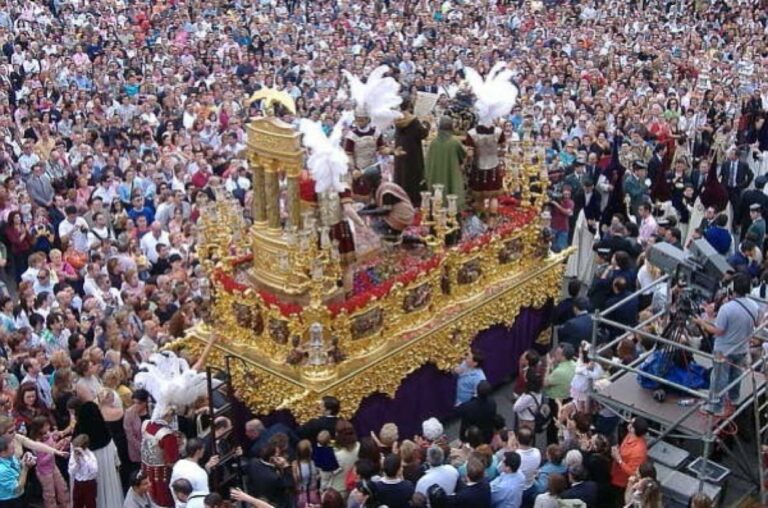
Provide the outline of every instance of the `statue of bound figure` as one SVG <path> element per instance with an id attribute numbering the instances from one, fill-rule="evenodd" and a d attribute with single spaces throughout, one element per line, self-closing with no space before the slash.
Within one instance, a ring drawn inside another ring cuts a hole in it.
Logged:
<path id="1" fill-rule="evenodd" d="M 473 128 L 477 125 L 478 117 L 474 110 L 474 105 L 476 98 L 470 88 L 462 86 L 457 92 L 455 96 L 449 101 L 447 109 L 442 114 L 452 119 L 453 123 L 453 128 L 455 135 L 463 138 L 469 130 Z"/>

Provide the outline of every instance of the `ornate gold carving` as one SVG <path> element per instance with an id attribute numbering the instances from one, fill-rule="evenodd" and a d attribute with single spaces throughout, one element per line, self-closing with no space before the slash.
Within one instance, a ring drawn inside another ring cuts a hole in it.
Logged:
<path id="1" fill-rule="evenodd" d="M 223 352 L 243 359 L 245 365 L 241 367 L 236 362 L 234 375 L 237 395 L 257 413 L 266 414 L 278 409 L 289 409 L 300 422 L 313 417 L 317 410 L 317 401 L 322 395 L 331 394 L 341 399 L 343 416 L 351 417 L 366 396 L 378 392 L 393 396 L 404 377 L 426 363 L 431 362 L 443 370 L 449 370 L 459 362 L 477 333 L 496 324 L 511 326 L 522 308 L 539 307 L 559 294 L 564 267 L 563 260 L 570 254 L 569 250 L 507 278 L 488 277 L 495 282 L 483 284 L 482 292 L 464 302 L 460 301 L 435 307 L 416 329 L 405 318 L 394 323 L 384 314 L 385 341 L 352 340 L 351 325 L 352 319 L 343 314 L 332 320 L 333 326 L 342 325 L 348 328 L 338 335 L 343 351 L 349 351 L 349 357 L 338 366 L 329 366 L 316 376 L 301 374 L 303 367 L 287 365 L 286 359 L 291 351 L 291 344 L 277 344 L 270 339 L 254 337 L 246 348 L 238 339 L 244 332 L 228 308 L 223 314 L 215 312 L 218 323 L 216 327 L 225 338 L 215 344 L 216 353 L 210 357 L 213 365 L 223 365 Z M 187 337 L 175 343 L 199 352 L 208 333 L 206 327 L 192 329 Z M 255 302 L 261 299 L 251 295 L 222 295 L 222 300 L 238 299 Z M 382 302 L 365 311 L 394 308 L 391 303 Z M 362 355 L 359 347 L 374 348 Z M 265 313 L 274 315 L 277 309 L 269 308 Z M 399 299 L 395 306 L 401 309 L 403 300 Z M 440 285 L 440 269 L 435 284 Z M 397 292 L 401 299 L 405 293 Z"/>

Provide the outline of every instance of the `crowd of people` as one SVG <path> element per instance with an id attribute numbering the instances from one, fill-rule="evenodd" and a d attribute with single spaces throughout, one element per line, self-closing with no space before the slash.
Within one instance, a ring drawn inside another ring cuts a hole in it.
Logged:
<path id="1" fill-rule="evenodd" d="M 711 0 L 561 1 L 378 0 L 374 2 L 270 0 L 251 2 L 211 0 L 4 2 L 0 11 L 0 280 L 0 506 L 95 507 L 99 508 L 169 506 L 153 496 L 162 481 L 180 507 L 223 507 L 222 496 L 261 507 L 432 506 L 515 508 L 521 506 L 660 507 L 660 489 L 644 445 L 649 423 L 637 417 L 618 435 L 618 420 L 588 403 L 587 386 L 601 383 L 602 371 L 580 342 L 592 334 L 590 311 L 606 308 L 659 277 L 658 269 L 644 262 L 644 249 L 663 241 L 685 249 L 691 239 L 704 238 L 741 273 L 734 283 L 735 299 L 707 306 L 699 322 L 711 350 L 728 356 L 727 371 L 745 364 L 760 309 L 744 297 L 754 291 L 765 298 L 768 279 L 764 266 L 768 152 L 767 9 L 764 2 Z M 195 250 L 195 223 L 220 188 L 232 194 L 250 217 L 250 171 L 244 156 L 246 123 L 262 106 L 245 100 L 264 86 L 285 91 L 295 99 L 297 112 L 282 119 L 312 118 L 330 129 L 350 106 L 341 70 L 364 76 L 384 62 L 412 101 L 418 92 L 437 93 L 436 118 L 460 92 L 466 66 L 483 73 L 504 59 L 519 91 L 516 107 L 498 123 L 507 141 L 531 141 L 546 147 L 546 166 L 554 183 L 549 214 L 555 252 L 574 242 L 596 256 L 578 258 L 569 297 L 558 306 L 559 345 L 550 351 L 530 351 L 521 358 L 514 417 L 507 421 L 496 412 L 479 354 L 471 353 L 458 371 L 457 414 L 461 421 L 460 442 L 449 442 L 439 421 L 430 418 L 417 439 L 404 439 L 392 423 L 373 436 L 358 436 L 350 423 L 338 417 L 338 400 L 325 399 L 323 416 L 298 429 L 247 422 L 242 447 L 246 491 L 209 492 L 208 474 L 219 458 L 204 451 L 212 430 L 189 428 L 185 449 L 175 455 L 172 478 L 154 478 L 139 466 L 152 397 L 131 383 L 142 361 L 206 316 L 211 296 Z M 613 311 L 615 321 L 634 326 L 649 309 L 660 310 L 670 298 L 660 285 Z M 614 353 L 628 363 L 653 345 L 625 339 Z M 724 387 L 731 372 L 721 372 L 716 381 Z M 535 437 L 544 434 L 547 446 L 540 451 Z M 727 413 L 732 400 L 712 409 Z"/>

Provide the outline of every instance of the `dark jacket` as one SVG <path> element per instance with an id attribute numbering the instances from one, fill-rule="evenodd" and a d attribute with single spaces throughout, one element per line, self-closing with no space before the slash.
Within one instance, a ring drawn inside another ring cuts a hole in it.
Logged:
<path id="1" fill-rule="evenodd" d="M 290 500 L 288 490 L 291 486 L 292 482 L 292 478 L 290 467 L 281 472 L 274 466 L 259 459 L 251 459 L 248 465 L 248 476 L 247 481 L 248 493 L 253 496 L 259 498 L 264 499 L 278 508 L 288 508 Z"/>
<path id="2" fill-rule="evenodd" d="M 374 490 L 374 497 L 377 506 L 381 505 L 385 505 L 391 508 L 409 508 L 410 502 L 415 490 L 414 484 L 407 480 L 402 480 L 395 482 L 391 482 L 384 480 L 373 482 Z"/>
<path id="3" fill-rule="evenodd" d="M 728 189 L 743 189 L 749 186 L 754 176 L 747 163 L 740 161 L 736 161 L 737 174 L 736 175 L 736 187 L 732 186 L 731 174 L 732 160 L 727 160 L 721 164 L 721 183 Z"/>
<path id="4" fill-rule="evenodd" d="M 490 398 L 480 398 L 476 396 L 457 407 L 457 414 L 461 420 L 460 427 L 460 439 L 466 441 L 466 431 L 472 426 L 476 426 L 481 430 L 483 437 L 485 443 L 490 444 L 493 434 L 493 424 L 496 413 L 496 402 Z"/>
<path id="5" fill-rule="evenodd" d="M 447 497 L 447 508 L 490 508 L 491 504 L 491 492 L 490 485 L 486 479 L 480 482 L 472 485 L 467 485 L 460 483 L 455 494 Z"/>
<path id="6" fill-rule="evenodd" d="M 592 481 L 585 481 L 575 485 L 563 492 L 560 497 L 562 499 L 578 499 L 586 503 L 587 508 L 594 508 L 598 499 L 598 487 L 596 483 Z"/>
<path id="7" fill-rule="evenodd" d="M 633 297 L 615 309 L 605 315 L 605 318 L 627 326 L 634 326 L 638 324 L 639 306 L 639 301 L 637 297 Z M 608 298 L 605 305 L 606 309 L 611 307 L 631 294 L 630 290 L 625 290 Z M 613 339 L 625 331 L 614 327 L 608 327 L 609 337 Z"/>
<path id="8" fill-rule="evenodd" d="M 741 227 L 742 235 L 745 235 L 751 223 L 750 208 L 751 204 L 757 204 L 761 205 L 762 210 L 764 217 L 768 214 L 768 198 L 762 190 L 754 189 L 744 190 L 739 201 L 739 208 L 735 212 L 735 216 L 733 222 Z"/>
<path id="9" fill-rule="evenodd" d="M 562 325 L 558 331 L 558 342 L 571 344 L 578 351 L 582 340 L 591 340 L 593 332 L 593 317 L 588 313 L 583 313 L 572 318 Z"/>
<path id="10" fill-rule="evenodd" d="M 338 416 L 322 416 L 308 421 L 298 429 L 298 434 L 300 439 L 308 439 L 314 443 L 317 439 L 317 435 L 323 430 L 328 430 L 332 437 L 335 437 L 336 424 L 338 420 Z"/>

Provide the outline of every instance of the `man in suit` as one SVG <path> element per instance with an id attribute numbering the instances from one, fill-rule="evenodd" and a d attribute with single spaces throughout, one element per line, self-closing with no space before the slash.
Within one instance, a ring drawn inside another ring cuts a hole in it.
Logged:
<path id="1" fill-rule="evenodd" d="M 595 191 L 594 180 L 587 176 L 582 182 L 583 192 L 581 195 L 581 203 L 577 203 L 577 207 L 584 210 L 586 220 L 596 223 L 599 222 L 601 215 L 601 199 L 598 193 Z"/>
<path id="2" fill-rule="evenodd" d="M 43 168 L 42 164 L 38 163 L 32 167 L 32 175 L 27 182 L 27 191 L 30 197 L 38 206 L 49 207 L 52 205 L 53 199 L 55 193 L 49 178 L 43 174 Z"/>
<path id="3" fill-rule="evenodd" d="M 656 145 L 653 151 L 653 155 L 648 162 L 648 177 L 652 180 L 650 181 L 654 181 L 657 175 L 662 172 L 663 160 L 666 150 L 666 144 L 660 143 Z"/>
<path id="4" fill-rule="evenodd" d="M 483 435 L 484 442 L 490 444 L 493 434 L 493 425 L 496 414 L 496 402 L 490 397 L 492 390 L 492 386 L 488 381 L 484 380 L 477 385 L 476 392 L 476 396 L 459 406 L 456 411 L 460 419 L 460 440 L 467 442 L 466 435 L 467 431 L 470 427 L 475 426 L 479 428 Z"/>
<path id="5" fill-rule="evenodd" d="M 327 430 L 333 438 L 335 436 L 336 426 L 338 419 L 338 414 L 340 410 L 340 403 L 334 396 L 324 396 L 321 401 L 322 415 L 309 421 L 299 428 L 298 432 L 300 439 L 308 439 L 313 442 L 316 442 L 318 433 L 323 430 Z"/>
<path id="6" fill-rule="evenodd" d="M 281 433 L 287 436 L 292 450 L 298 441 L 293 429 L 281 423 L 276 423 L 266 428 L 260 419 L 252 419 L 245 423 L 245 435 L 248 441 L 245 449 L 248 457 L 255 458 L 260 458 L 261 450 L 270 440 L 272 436 Z"/>
<path id="7" fill-rule="evenodd" d="M 633 297 L 622 304 L 607 314 L 605 317 L 610 320 L 628 326 L 636 326 L 638 322 L 639 310 L 639 301 L 637 297 Z M 631 293 L 628 287 L 628 280 L 623 276 L 619 276 L 614 278 L 611 286 L 612 294 L 605 302 L 605 308 L 607 309 L 618 303 L 628 297 Z M 624 330 L 609 325 L 608 330 L 608 335 L 612 339 L 624 332 Z"/>
<path id="8" fill-rule="evenodd" d="M 598 162 L 598 155 L 594 152 L 590 152 L 587 157 L 585 169 L 585 176 L 589 178 L 596 183 L 599 177 L 601 172 L 599 167 L 597 166 Z"/>
<path id="9" fill-rule="evenodd" d="M 455 494 L 446 498 L 448 508 L 490 508 L 491 504 L 491 492 L 489 482 L 484 478 L 485 470 L 485 466 L 481 461 L 474 457 L 470 457 L 467 463 L 467 478 L 466 482 L 460 483 Z"/>
<path id="10" fill-rule="evenodd" d="M 747 163 L 740 160 L 738 150 L 732 149 L 728 155 L 728 159 L 721 165 L 721 181 L 727 190 L 730 202 L 734 211 L 739 211 L 741 194 L 751 182 L 754 176 Z"/>
<path id="11" fill-rule="evenodd" d="M 764 192 L 765 183 L 768 183 L 768 176 L 762 175 L 755 178 L 755 188 L 746 190 L 742 193 L 738 210 L 735 210 L 734 224 L 739 225 L 742 232 L 746 232 L 750 227 L 752 220 L 750 212 L 752 205 L 759 205 L 762 211 L 762 215 L 765 220 L 765 214 L 768 213 L 768 197 Z"/>
<path id="12" fill-rule="evenodd" d="M 585 467 L 579 463 L 569 468 L 568 476 L 571 487 L 560 494 L 560 499 L 577 499 L 582 501 L 586 504 L 587 508 L 592 508 L 597 505 L 598 487 L 596 483 L 588 479 L 589 475 Z"/>
<path id="13" fill-rule="evenodd" d="M 592 317 L 589 313 L 590 303 L 586 298 L 575 298 L 573 305 L 575 315 L 561 326 L 558 331 L 558 342 L 562 344 L 564 343 L 571 344 L 574 348 L 578 349 L 582 341 L 592 336 L 593 328 L 593 321 Z"/>

